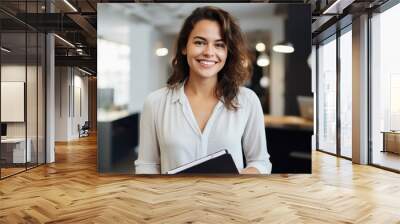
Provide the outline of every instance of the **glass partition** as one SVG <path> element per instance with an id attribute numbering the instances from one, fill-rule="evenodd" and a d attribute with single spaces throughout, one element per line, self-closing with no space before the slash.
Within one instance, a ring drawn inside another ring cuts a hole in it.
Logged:
<path id="1" fill-rule="evenodd" d="M 1 58 L 1 119 L 2 126 L 1 155 L 2 166 L 1 175 L 4 177 L 26 170 L 26 162 L 30 162 L 31 152 L 26 150 L 27 146 L 26 135 L 27 132 L 25 99 L 26 95 L 26 76 L 27 72 L 26 59 L 26 32 L 3 32 L 1 36 L 2 55 Z"/>
<path id="2" fill-rule="evenodd" d="M 0 178 L 4 178 L 36 166 L 45 163 L 45 63 L 46 56 L 45 47 L 46 42 L 44 34 L 32 27 L 17 20 L 10 15 L 0 12 L 0 35 L 1 55 L 0 59 L 1 73 L 0 77 L 1 85 L 1 104 L 0 108 L 1 114 L 1 131 L 2 135 L 0 149 Z M 42 5 L 44 5 L 44 1 L 25 2 L 21 1 L 18 4 L 17 13 L 39 13 L 43 11 Z M 2 2 L 0 6 L 9 7 L 13 8 L 14 4 Z"/>

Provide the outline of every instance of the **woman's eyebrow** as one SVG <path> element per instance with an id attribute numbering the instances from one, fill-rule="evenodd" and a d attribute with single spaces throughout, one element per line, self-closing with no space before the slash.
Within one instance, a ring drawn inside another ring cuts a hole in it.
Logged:
<path id="1" fill-rule="evenodd" d="M 203 37 L 199 36 L 195 36 L 194 38 L 193 36 L 193 39 L 197 39 L 195 38 L 200 39 L 206 41 L 207 41 L 207 39 Z M 224 42 L 223 39 L 218 39 L 214 41 L 217 42 L 221 42 L 219 41 Z"/>
<path id="2" fill-rule="evenodd" d="M 207 39 L 203 37 L 199 36 L 196 36 L 192 39 L 197 39 L 195 38 L 200 39 L 206 41 L 207 41 Z"/>

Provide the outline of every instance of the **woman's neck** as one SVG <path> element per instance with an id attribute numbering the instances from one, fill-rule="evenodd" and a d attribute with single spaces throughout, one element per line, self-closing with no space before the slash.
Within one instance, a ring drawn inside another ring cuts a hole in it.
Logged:
<path id="1" fill-rule="evenodd" d="M 201 79 L 197 78 L 194 76 L 190 76 L 185 84 L 185 93 L 191 95 L 191 96 L 204 97 L 216 97 L 215 92 L 215 91 L 217 84 L 217 77 L 213 78 Z"/>

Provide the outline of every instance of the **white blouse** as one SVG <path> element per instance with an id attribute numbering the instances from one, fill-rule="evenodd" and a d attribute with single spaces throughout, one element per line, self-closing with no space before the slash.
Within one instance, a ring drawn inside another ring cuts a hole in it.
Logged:
<path id="1" fill-rule="evenodd" d="M 253 91 L 244 87 L 240 87 L 238 98 L 239 107 L 238 111 L 228 110 L 220 100 L 215 107 L 202 133 L 194 116 L 187 98 L 185 94 L 183 85 L 175 90 L 165 87 L 152 93 L 146 98 L 140 120 L 139 156 L 135 162 L 136 174 L 164 174 L 168 171 L 185 164 L 223 149 L 227 149 L 239 170 L 244 169 L 242 151 L 243 149 L 248 167 L 255 167 L 263 174 L 270 174 L 272 166 L 269 160 L 269 155 L 267 151 L 263 112 L 259 99 Z"/>

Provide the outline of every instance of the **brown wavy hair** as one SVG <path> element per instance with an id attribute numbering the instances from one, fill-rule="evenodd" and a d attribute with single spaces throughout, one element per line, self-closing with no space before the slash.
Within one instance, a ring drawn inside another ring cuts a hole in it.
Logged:
<path id="1" fill-rule="evenodd" d="M 252 67 L 246 42 L 241 30 L 235 19 L 227 12 L 217 7 L 205 6 L 207 7 L 197 7 L 185 21 L 181 29 L 176 42 L 176 53 L 172 61 L 172 65 L 173 71 L 172 76 L 168 79 L 167 84 L 170 89 L 175 89 L 187 79 L 189 75 L 189 66 L 187 60 L 187 56 L 182 53 L 183 49 L 185 49 L 188 41 L 189 36 L 196 23 L 202 20 L 209 20 L 217 22 L 220 28 L 222 39 L 225 43 L 228 49 L 228 53 L 226 61 L 223 68 L 219 71 L 217 85 L 215 94 L 218 98 L 223 99 L 225 107 L 232 110 L 236 110 L 239 106 L 237 100 L 237 96 L 240 86 L 244 84 L 250 76 Z"/>

